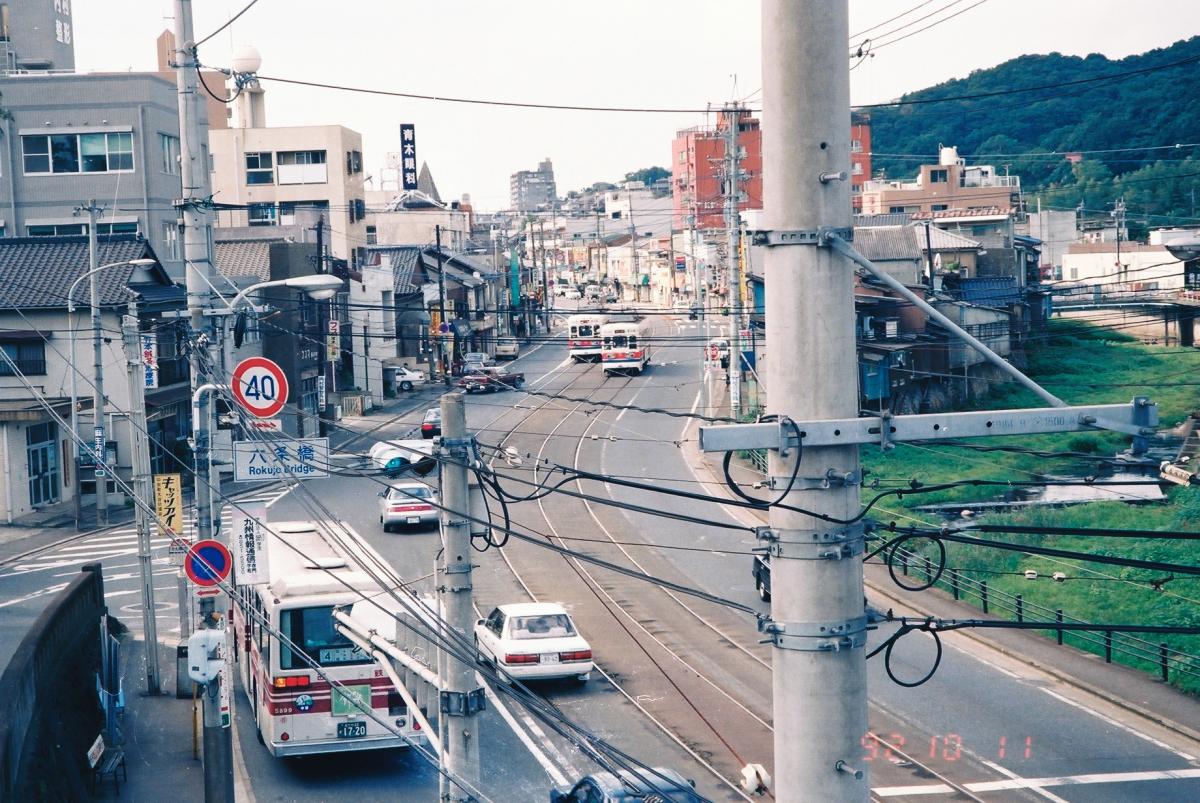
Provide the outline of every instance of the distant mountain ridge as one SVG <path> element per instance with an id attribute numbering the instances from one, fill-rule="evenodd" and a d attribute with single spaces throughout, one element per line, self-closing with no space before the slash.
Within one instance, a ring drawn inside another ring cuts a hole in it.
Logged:
<path id="1" fill-rule="evenodd" d="M 1113 61 L 1099 54 L 1080 57 L 1058 54 L 1026 55 L 902 97 L 906 101 L 958 97 L 1029 87 L 1051 87 L 1032 91 L 937 103 L 865 109 L 871 113 L 873 168 L 896 180 L 910 177 L 937 152 L 939 144 L 955 145 L 968 161 L 1011 165 L 1010 171 L 1021 175 L 1023 184 L 1028 189 L 1073 183 L 1073 169 L 1063 158 L 1002 157 L 1006 154 L 1105 150 L 1200 141 L 1200 104 L 1194 95 L 1200 80 L 1200 39 L 1199 35 L 1163 48 Z M 1160 160 L 1173 161 L 1197 154 L 1196 148 L 1086 155 L 1089 161 L 1099 161 L 1116 177 Z M 1138 70 L 1149 71 L 1123 77 L 1106 78 Z M 1104 79 L 1076 85 L 1062 85 L 1088 79 Z"/>

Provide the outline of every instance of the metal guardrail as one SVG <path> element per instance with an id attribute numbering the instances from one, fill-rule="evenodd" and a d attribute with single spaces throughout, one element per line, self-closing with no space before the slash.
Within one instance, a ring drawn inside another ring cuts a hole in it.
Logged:
<path id="1" fill-rule="evenodd" d="M 70 730 L 55 734 L 63 743 L 57 746 L 38 744 L 39 737 L 46 735 L 50 723 L 60 719 L 77 720 L 99 712 L 94 689 L 94 675 L 100 665 L 98 623 L 106 612 L 101 564 L 94 563 L 81 566 L 81 571 L 40 614 L 22 640 L 0 678 L 0 800 L 28 800 L 46 796 L 36 792 L 36 784 L 50 784 L 65 798 L 76 797 L 72 792 L 86 788 L 81 773 L 84 755 L 98 728 L 77 732 Z M 35 760 L 48 760 L 54 767 L 56 778 L 31 777 Z"/>
<path id="2" fill-rule="evenodd" d="M 1068 635 L 1078 648 L 1104 656 L 1106 663 L 1113 663 L 1114 657 L 1127 659 L 1119 662 L 1141 669 L 1153 667 L 1164 682 L 1169 682 L 1172 671 L 1176 676 L 1200 681 L 1200 657 L 1172 647 L 1164 642 L 1155 643 L 1132 635 L 1107 631 L 1063 633 L 1060 629 L 1055 636 L 1058 645 L 1065 645 Z M 1088 623 L 1083 619 L 1064 614 L 1063 609 L 1052 609 L 1034 602 L 1026 601 L 1021 594 L 1012 594 L 989 586 L 987 580 L 978 580 L 963 573 L 970 570 L 946 569 L 933 587 L 940 587 L 951 594 L 954 599 L 978 605 L 984 614 L 1006 613 L 1018 622 L 1028 620 L 1069 623 Z M 937 569 L 929 558 L 907 550 L 900 550 L 894 559 L 903 575 L 909 576 L 911 570 L 928 583 Z"/>

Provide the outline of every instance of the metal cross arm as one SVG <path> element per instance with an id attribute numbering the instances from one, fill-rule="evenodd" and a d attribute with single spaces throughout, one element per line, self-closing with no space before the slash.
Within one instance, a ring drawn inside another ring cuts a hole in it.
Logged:
<path id="1" fill-rule="evenodd" d="M 795 430 L 790 423 L 780 422 L 700 427 L 700 449 L 708 453 L 755 449 L 789 449 L 797 447 L 796 430 L 804 447 L 840 446 L 876 443 L 885 449 L 893 442 L 930 441 L 1004 435 L 1028 435 L 1101 429 L 1125 433 L 1140 438 L 1152 437 L 1158 419 L 1156 404 L 1140 396 L 1125 404 L 1095 405 L 872 417 L 795 422 Z"/>

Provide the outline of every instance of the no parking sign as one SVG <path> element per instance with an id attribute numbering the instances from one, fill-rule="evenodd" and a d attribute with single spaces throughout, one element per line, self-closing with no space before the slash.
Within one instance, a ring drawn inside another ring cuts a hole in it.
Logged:
<path id="1" fill-rule="evenodd" d="M 208 587 L 215 586 L 227 578 L 232 567 L 232 558 L 228 549 L 218 541 L 209 539 L 199 541 L 190 548 L 184 560 L 184 567 L 187 575 L 197 586 Z"/>

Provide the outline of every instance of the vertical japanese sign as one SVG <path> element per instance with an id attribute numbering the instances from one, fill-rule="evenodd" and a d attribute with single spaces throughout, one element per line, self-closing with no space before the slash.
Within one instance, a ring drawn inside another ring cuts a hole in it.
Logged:
<path id="1" fill-rule="evenodd" d="M 416 163 L 415 124 L 400 124 L 401 150 L 401 164 L 402 190 L 417 190 L 417 179 L 418 175 Z"/>
<path id="2" fill-rule="evenodd" d="M 67 45 L 72 45 L 72 32 L 70 20 L 71 12 L 71 4 L 70 0 L 53 0 L 53 6 L 56 15 L 63 15 L 55 17 L 55 37 L 57 42 Z"/>
<path id="3" fill-rule="evenodd" d="M 182 482 L 180 474 L 155 474 L 153 478 L 154 501 L 158 526 L 159 536 L 179 540 L 183 533 L 183 515 Z M 167 550 L 171 554 L 183 554 L 187 549 L 186 543 L 181 540 L 171 542 Z"/>
<path id="4" fill-rule="evenodd" d="M 106 454 L 105 433 L 103 425 L 94 427 L 94 437 L 93 450 L 95 454 L 95 478 L 104 478 L 106 475 L 105 467 L 106 463 Z"/>
<path id="5" fill-rule="evenodd" d="M 323 375 L 316 378 L 317 392 L 317 403 L 319 409 L 323 409 L 327 404 L 326 385 L 326 379 Z"/>
<path id="6" fill-rule="evenodd" d="M 339 358 L 341 349 L 340 334 L 340 323 L 337 319 L 331 318 L 328 322 L 327 342 L 326 346 L 327 358 L 328 362 L 336 362 Z"/>
<path id="7" fill-rule="evenodd" d="M 514 247 L 511 252 L 510 263 L 510 276 L 509 280 L 510 298 L 510 306 L 515 308 L 519 306 L 520 294 L 520 270 L 519 257 L 516 249 Z"/>
<path id="8" fill-rule="evenodd" d="M 159 387 L 159 368 L 157 360 L 157 352 L 156 335 L 152 333 L 142 333 L 141 338 L 141 357 L 144 370 L 144 387 L 150 389 Z"/>
<path id="9" fill-rule="evenodd" d="M 267 516 L 266 502 L 243 502 L 233 510 L 231 527 L 236 584 L 240 586 L 247 585 L 255 585 L 269 582 L 269 563 L 266 528 L 263 523 Z"/>

